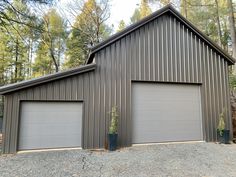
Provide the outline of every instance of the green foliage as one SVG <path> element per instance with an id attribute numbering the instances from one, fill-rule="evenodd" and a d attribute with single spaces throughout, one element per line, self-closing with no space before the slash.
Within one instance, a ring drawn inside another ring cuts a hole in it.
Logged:
<path id="1" fill-rule="evenodd" d="M 35 30 L 37 30 L 38 27 L 37 24 L 31 23 L 35 17 L 36 16 L 31 13 L 29 13 L 30 11 L 28 7 L 31 6 L 31 7 L 44 4 L 45 5 L 51 5 L 55 2 L 57 2 L 57 0 L 1 0 L 0 3 L 0 28 L 5 28 L 8 26 L 14 25 L 16 24 L 26 26 L 31 28 Z M 13 17 L 8 13 L 14 14 L 15 17 Z M 23 6 L 28 8 L 24 10 L 21 8 L 24 7 Z"/>
<path id="2" fill-rule="evenodd" d="M 235 90 L 236 88 L 236 77 L 234 73 L 233 75 L 232 71 L 230 74 L 229 72 L 229 82 L 230 88 L 231 90 Z"/>
<path id="3" fill-rule="evenodd" d="M 8 43 L 10 42 L 10 38 L 9 37 L 4 34 L 6 33 L 0 33 L 0 65 L 0 86 L 3 85 L 7 84 L 9 81 L 8 75 L 10 74 L 11 66 L 13 64 L 12 55 L 10 51 Z"/>
<path id="4" fill-rule="evenodd" d="M 118 31 L 117 29 L 118 32 L 124 29 L 125 29 L 126 25 L 124 21 L 125 20 L 121 20 L 118 26 Z"/>
<path id="5" fill-rule="evenodd" d="M 25 23 L 8 23 L 5 20 L 1 26 L 0 24 L 0 47 L 1 51 L 0 52 L 1 59 L 0 64 L 1 62 L 0 68 L 1 72 L 0 75 L 0 85 L 9 83 L 16 82 L 29 78 L 30 69 L 30 54 L 29 50 L 31 49 L 30 45 L 31 35 L 34 31 L 34 29 L 30 29 L 30 27 L 23 24 L 30 24 L 33 16 L 30 11 L 26 4 L 21 1 L 15 1 L 17 0 L 11 2 L 13 7 L 17 9 L 18 13 L 27 13 L 27 16 L 21 16 L 20 20 Z M 14 21 L 19 20 L 19 16 L 10 8 L 4 10 L 4 12 L 8 18 Z M 28 18 L 29 15 L 32 18 Z"/>
<path id="6" fill-rule="evenodd" d="M 0 86 L 6 84 L 15 82 L 56 72 L 62 69 L 67 68 L 76 67 L 84 63 L 89 54 L 89 48 L 95 45 L 109 36 L 112 30 L 104 23 L 109 17 L 109 7 L 107 3 L 103 4 L 106 0 L 101 1 L 100 4 L 94 0 L 85 1 L 81 12 L 77 14 L 76 20 L 72 29 L 67 28 L 67 24 L 65 18 L 60 15 L 56 9 L 52 8 L 39 13 L 36 16 L 31 7 L 37 8 L 38 4 L 34 5 L 35 0 L 13 0 L 0 2 L 0 82 Z M 53 5 L 54 0 L 44 0 L 42 1 L 36 1 L 39 3 Z"/>
<path id="7" fill-rule="evenodd" d="M 36 56 L 35 61 L 32 67 L 33 69 L 33 77 L 37 77 L 48 74 L 53 73 L 53 66 L 52 61 L 49 56 L 49 50 L 48 46 L 43 43 L 40 43 L 38 47 L 36 52 Z"/>
<path id="8" fill-rule="evenodd" d="M 73 68 L 82 65 L 85 61 L 85 60 L 88 55 L 89 50 L 86 50 L 86 46 L 84 46 L 84 43 L 85 39 L 83 39 L 83 35 L 80 34 L 79 30 L 76 29 L 72 29 L 70 34 L 66 42 L 67 47 L 66 54 L 66 60 L 64 64 L 64 67 L 67 68 Z"/>
<path id="9" fill-rule="evenodd" d="M 227 23 L 228 19 L 228 12 L 227 1 L 223 0 L 181 0 L 180 3 L 180 12 L 204 33 L 221 46 L 226 50 L 228 50 L 228 42 L 230 38 L 229 35 L 229 28 Z M 217 20 L 219 19 L 219 25 L 217 21 Z M 216 1 L 218 4 L 218 9 L 217 6 Z M 219 33 L 220 30 L 221 36 Z"/>
<path id="10" fill-rule="evenodd" d="M 116 134 L 118 131 L 118 118 L 117 107 L 115 106 L 113 106 L 112 109 L 111 113 L 110 111 L 111 117 L 111 123 L 109 129 L 109 134 Z"/>
<path id="11" fill-rule="evenodd" d="M 75 23 L 73 24 L 73 28 L 70 33 L 67 42 L 66 61 L 64 65 L 65 68 L 75 67 L 80 65 L 83 64 L 88 57 L 90 50 L 91 47 L 102 41 L 107 38 L 110 34 L 111 33 L 111 29 L 105 23 L 108 17 L 109 11 L 110 10 L 106 7 L 109 6 L 108 1 L 100 1 L 105 4 L 99 4 L 97 1 L 93 0 L 89 0 L 84 3 L 82 7 L 81 12 L 79 15 L 77 15 Z"/>
<path id="12" fill-rule="evenodd" d="M 137 8 L 136 8 L 133 14 L 130 19 L 131 23 L 135 23 L 141 19 L 140 10 Z"/>
<path id="13" fill-rule="evenodd" d="M 61 64 L 63 61 L 62 54 L 64 53 L 65 49 L 66 31 L 66 27 L 65 23 L 63 19 L 57 12 L 55 9 L 50 9 L 43 17 L 42 22 L 41 20 L 43 30 L 39 38 L 39 43 L 38 48 L 36 51 L 36 56 L 34 66 L 33 64 L 34 77 L 52 73 L 54 72 L 58 72 L 60 69 Z"/>
<path id="14" fill-rule="evenodd" d="M 225 130 L 225 118 L 224 113 L 225 115 L 225 110 L 220 114 L 218 126 L 217 130 L 219 131 L 221 136 L 223 135 L 223 131 Z"/>
<path id="15" fill-rule="evenodd" d="M 148 0 L 141 0 L 140 13 L 140 17 L 143 18 L 151 14 L 152 12 L 150 6 L 149 8 Z"/>
<path id="16" fill-rule="evenodd" d="M 133 14 L 130 19 L 131 23 L 134 23 L 151 14 L 152 12 L 150 7 L 148 3 L 148 0 L 141 0 L 141 4 L 139 8 L 136 8 Z"/>

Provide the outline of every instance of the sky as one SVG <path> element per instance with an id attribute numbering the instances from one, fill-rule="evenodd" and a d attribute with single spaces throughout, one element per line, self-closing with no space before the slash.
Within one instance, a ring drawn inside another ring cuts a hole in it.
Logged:
<path id="1" fill-rule="evenodd" d="M 109 20 L 108 21 L 109 24 L 113 24 L 115 27 L 116 28 L 121 20 L 123 19 L 127 25 L 129 22 L 130 18 L 132 15 L 135 9 L 136 8 L 137 8 L 140 2 L 140 0 L 113 0 L 111 4 L 111 15 Z"/>
<path id="2" fill-rule="evenodd" d="M 126 25 L 128 25 L 130 21 L 130 17 L 131 17 L 135 9 L 135 8 L 139 7 L 141 0 L 111 0 L 111 4 L 110 17 L 107 22 L 108 25 L 110 26 L 114 25 L 114 29 L 117 29 L 119 23 L 122 19 L 125 21 Z M 71 2 L 71 0 L 60 0 L 58 5 L 56 5 L 62 9 L 64 9 L 67 5 L 67 4 Z M 159 7 L 155 6 L 157 7 L 152 7 L 152 10 L 155 10 Z M 66 16 L 69 16 L 68 12 L 64 12 L 68 15 Z"/>

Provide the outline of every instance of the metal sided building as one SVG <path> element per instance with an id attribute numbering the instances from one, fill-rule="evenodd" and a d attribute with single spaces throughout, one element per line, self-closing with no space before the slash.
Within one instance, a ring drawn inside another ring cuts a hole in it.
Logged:
<path id="1" fill-rule="evenodd" d="M 31 80 L 5 86 L 0 88 L 0 94 L 5 96 L 3 128 L 3 153 L 15 153 L 22 150 L 50 148 L 79 147 L 86 149 L 105 148 L 110 118 L 109 112 L 113 106 L 117 106 L 119 115 L 118 142 L 120 147 L 129 146 L 133 144 L 182 141 L 217 141 L 217 126 L 220 113 L 225 109 L 226 127 L 232 131 L 229 94 L 228 71 L 229 65 L 234 65 L 234 59 L 226 53 L 195 27 L 172 7 L 168 5 L 137 23 L 112 36 L 103 42 L 92 48 L 91 54 L 84 66 Z"/>

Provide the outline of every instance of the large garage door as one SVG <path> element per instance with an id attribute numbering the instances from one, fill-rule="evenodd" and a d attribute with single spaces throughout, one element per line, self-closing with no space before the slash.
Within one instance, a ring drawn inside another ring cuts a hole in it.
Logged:
<path id="1" fill-rule="evenodd" d="M 50 148 L 77 147 L 81 147 L 82 121 L 82 103 L 68 102 L 21 102 L 20 128 L 19 143 L 18 149 L 21 150 L 33 149 Z"/>
<path id="2" fill-rule="evenodd" d="M 168 84 L 146 83 L 133 83 L 132 87 L 133 91 L 132 96 L 132 126 L 133 124 L 132 141 L 134 143 L 149 143 L 160 142 L 183 141 L 194 141 L 203 139 L 202 130 L 201 104 L 200 95 L 200 86 L 194 85 Z"/>

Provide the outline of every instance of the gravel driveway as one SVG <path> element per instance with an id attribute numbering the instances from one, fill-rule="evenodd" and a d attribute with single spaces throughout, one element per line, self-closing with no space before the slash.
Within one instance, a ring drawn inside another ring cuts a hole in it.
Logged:
<path id="1" fill-rule="evenodd" d="M 228 176 L 232 177 L 236 177 L 236 145 L 222 145 L 211 143 L 187 143 L 185 144 L 163 144 L 144 146 L 137 146 L 129 148 L 125 148 L 115 152 L 101 152 L 85 150 L 72 150 L 22 153 L 15 155 L 4 155 L 0 156 L 0 177 L 7 177 L 15 176 L 20 177 L 42 177 L 79 176 L 93 177 L 100 176 L 122 176 L 132 177 L 159 176 L 163 177 L 167 176 L 188 177 L 200 176 L 209 177 L 224 177 Z"/>

